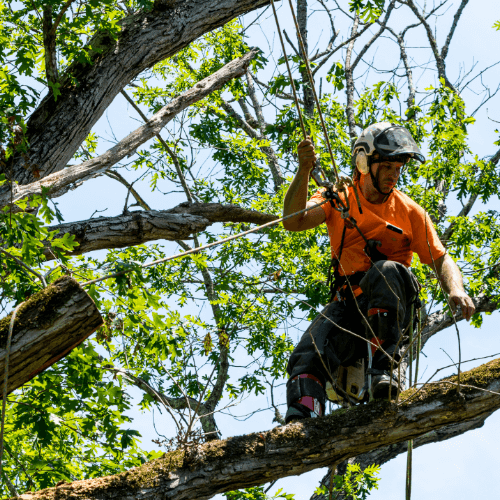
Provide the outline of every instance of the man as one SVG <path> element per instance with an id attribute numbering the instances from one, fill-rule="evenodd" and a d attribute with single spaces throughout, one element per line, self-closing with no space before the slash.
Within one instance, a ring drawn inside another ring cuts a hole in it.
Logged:
<path id="1" fill-rule="evenodd" d="M 407 129 L 385 122 L 372 125 L 363 131 L 354 146 L 353 154 L 356 167 L 353 186 L 348 189 L 350 216 L 354 217 L 359 231 L 341 217 L 341 213 L 328 203 L 285 221 L 283 226 L 290 231 L 301 231 L 313 228 L 326 221 L 329 234 L 335 273 L 334 298 L 316 318 L 302 337 L 290 358 L 287 369 L 290 378 L 287 384 L 287 423 L 293 420 L 323 415 L 325 403 L 325 386 L 338 366 L 350 366 L 367 354 L 366 339 L 371 339 L 373 356 L 371 389 L 374 397 L 387 397 L 390 391 L 397 391 L 398 379 L 390 370 L 401 358 L 400 340 L 411 320 L 412 304 L 418 303 L 418 282 L 409 270 L 413 253 L 417 253 L 422 262 L 431 266 L 437 274 L 453 308 L 459 306 L 468 322 L 475 310 L 472 300 L 465 292 L 460 271 L 441 243 L 427 213 L 415 202 L 395 188 L 404 166 L 411 158 L 423 163 L 425 159 Z M 285 197 L 284 208 L 285 216 L 315 205 L 325 200 L 321 189 L 307 202 L 309 175 L 317 159 L 311 140 L 304 140 L 298 147 L 299 167 Z M 345 200 L 346 193 L 338 193 L 341 199 Z"/>

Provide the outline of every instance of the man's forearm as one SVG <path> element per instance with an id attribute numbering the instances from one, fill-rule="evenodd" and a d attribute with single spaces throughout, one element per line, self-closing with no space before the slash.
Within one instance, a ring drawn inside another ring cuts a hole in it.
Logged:
<path id="1" fill-rule="evenodd" d="M 302 210 L 306 207 L 308 196 L 309 170 L 303 169 L 299 169 L 288 189 L 285 197 L 284 204 L 283 215 L 286 216 L 298 211 Z"/>
<path id="2" fill-rule="evenodd" d="M 464 290 L 462 275 L 460 270 L 452 258 L 446 253 L 442 258 L 436 261 L 436 270 L 444 290 L 448 295 L 458 291 L 463 292 Z"/>
<path id="3" fill-rule="evenodd" d="M 475 311 L 475 307 L 473 302 L 469 296 L 465 293 L 461 271 L 451 257 L 447 253 L 444 256 L 436 260 L 436 271 L 444 291 L 449 295 L 449 303 L 452 309 L 455 310 L 456 306 L 460 306 L 464 318 L 469 321 Z"/>

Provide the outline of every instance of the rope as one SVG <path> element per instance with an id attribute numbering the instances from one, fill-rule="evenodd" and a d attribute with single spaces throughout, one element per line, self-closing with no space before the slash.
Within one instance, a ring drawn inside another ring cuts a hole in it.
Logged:
<path id="1" fill-rule="evenodd" d="M 331 159 L 332 165 L 338 183 L 339 180 L 339 174 L 337 169 L 330 142 L 317 94 L 315 89 L 314 80 L 310 67 L 308 56 L 306 52 L 305 47 L 298 23 L 293 5 L 291 0 L 289 0 L 289 4 L 294 21 L 303 58 L 309 79 L 309 81 L 320 119 L 325 139 Z"/>
<path id="2" fill-rule="evenodd" d="M 286 64 L 288 71 L 290 81 L 293 92 L 295 104 L 297 109 L 302 131 L 304 139 L 308 138 L 304 123 L 302 113 L 300 109 L 297 93 L 290 66 L 288 57 L 286 51 L 276 10 L 274 0 L 271 0 L 271 3 L 278 32 Z"/>
<path id="3" fill-rule="evenodd" d="M 184 252 L 148 263 L 139 267 L 142 269 L 147 268 L 166 262 L 179 259 L 191 254 L 197 253 L 207 249 L 215 247 L 227 242 L 237 239 L 249 234 L 257 232 L 262 229 L 267 227 L 271 227 L 289 219 L 330 202 L 331 201 L 327 199 L 322 202 L 305 208 L 292 214 L 288 215 L 246 231 L 200 247 L 194 248 Z M 82 283 L 82 286 L 91 285 L 107 279 L 124 275 L 132 272 L 136 269 L 127 269 L 129 270 L 124 270 Z"/>
<path id="4" fill-rule="evenodd" d="M 292 3 L 289 1 L 291 10 L 295 24 L 298 38 L 301 46 L 301 50 L 306 67 L 309 81 L 319 115 L 325 139 L 327 145 L 336 179 L 339 183 L 339 176 L 329 139 L 318 97 L 315 89 L 313 76 L 310 67 L 308 58 L 305 50 L 304 45 Z M 274 0 L 271 1 L 275 20 L 284 56 L 286 63 L 290 81 L 293 92 L 295 104 L 297 109 L 304 139 L 307 139 L 307 133 L 305 127 L 297 96 L 297 93 L 283 39 Z"/>
<path id="5" fill-rule="evenodd" d="M 4 375 L 3 393 L 2 410 L 1 424 L 0 435 L 0 476 L 2 475 L 3 467 L 4 435 L 4 430 L 6 409 L 7 389 L 8 377 L 9 371 L 9 362 L 12 336 L 14 324 L 17 312 L 21 306 L 25 302 L 21 302 L 13 311 L 10 323 L 6 346 L 5 368 Z"/>

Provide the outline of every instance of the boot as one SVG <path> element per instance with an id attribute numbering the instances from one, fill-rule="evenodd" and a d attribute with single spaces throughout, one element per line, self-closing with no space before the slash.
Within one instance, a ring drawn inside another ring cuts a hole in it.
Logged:
<path id="1" fill-rule="evenodd" d="M 293 421 L 323 416 L 325 407 L 326 395 L 324 387 L 320 380 L 312 374 L 301 374 L 290 379 L 287 383 L 287 401 L 288 409 L 285 418 L 285 423 L 287 424 Z"/>

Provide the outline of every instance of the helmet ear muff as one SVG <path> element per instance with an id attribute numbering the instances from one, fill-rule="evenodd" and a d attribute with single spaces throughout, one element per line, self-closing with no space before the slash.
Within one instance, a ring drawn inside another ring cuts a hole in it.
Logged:
<path id="1" fill-rule="evenodd" d="M 356 166 L 358 170 L 360 173 L 365 175 L 369 173 L 368 157 L 363 149 L 362 149 L 357 153 L 356 158 Z"/>

